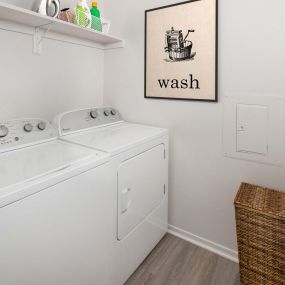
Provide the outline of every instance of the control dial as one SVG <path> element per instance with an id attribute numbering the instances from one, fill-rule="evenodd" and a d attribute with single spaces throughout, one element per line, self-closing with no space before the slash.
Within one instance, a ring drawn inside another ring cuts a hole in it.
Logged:
<path id="1" fill-rule="evenodd" d="M 110 113 L 108 112 L 110 111 L 106 110 L 105 109 L 104 114 L 107 118 L 108 117 Z"/>
<path id="2" fill-rule="evenodd" d="M 46 129 L 46 123 L 44 122 L 39 122 L 37 126 L 39 130 L 43 131 L 44 130 Z"/>
<path id="3" fill-rule="evenodd" d="M 27 132 L 31 132 L 33 130 L 33 126 L 29 123 L 28 123 L 24 125 L 24 131 Z"/>
<path id="4" fill-rule="evenodd" d="M 111 112 L 111 113 L 114 117 L 117 113 L 116 110 L 112 109 Z"/>
<path id="5" fill-rule="evenodd" d="M 8 133 L 8 128 L 6 126 L 2 125 L 0 125 L 0 138 L 6 137 Z"/>
<path id="6" fill-rule="evenodd" d="M 93 109 L 90 113 L 91 118 L 96 119 L 97 117 L 97 112 L 94 110 Z"/>

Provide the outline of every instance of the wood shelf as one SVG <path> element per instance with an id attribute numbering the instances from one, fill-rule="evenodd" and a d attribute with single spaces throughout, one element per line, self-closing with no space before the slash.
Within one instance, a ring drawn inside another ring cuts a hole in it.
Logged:
<path id="1" fill-rule="evenodd" d="M 124 46 L 124 40 L 117 37 L 90 29 L 81 27 L 74 24 L 70 23 L 46 16 L 37 13 L 23 8 L 8 4 L 0 2 L 0 19 L 22 25 L 34 28 L 48 29 L 52 32 L 94 43 L 101 45 L 104 49 L 113 48 L 118 48 Z"/>

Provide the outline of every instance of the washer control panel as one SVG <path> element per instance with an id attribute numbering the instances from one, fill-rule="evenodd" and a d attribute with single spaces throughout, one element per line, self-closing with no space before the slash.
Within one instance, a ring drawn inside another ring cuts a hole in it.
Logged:
<path id="1" fill-rule="evenodd" d="M 121 114 L 115 109 L 110 107 L 106 107 L 102 108 L 93 108 L 81 110 L 73 111 L 60 115 L 55 119 L 53 123 L 55 127 L 59 129 L 61 135 L 68 134 L 78 131 L 91 128 L 115 123 L 123 121 Z"/>
<path id="2" fill-rule="evenodd" d="M 47 121 L 43 119 L 18 119 L 20 120 L 0 121 L 0 152 L 7 151 L 14 148 L 23 147 L 27 145 L 39 143 L 39 142 L 52 139 L 57 137 L 56 131 L 52 125 Z"/>

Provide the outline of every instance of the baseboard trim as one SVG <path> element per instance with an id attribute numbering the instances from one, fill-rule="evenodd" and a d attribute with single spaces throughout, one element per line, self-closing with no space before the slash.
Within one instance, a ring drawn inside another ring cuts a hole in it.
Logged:
<path id="1" fill-rule="evenodd" d="M 237 263 L 238 263 L 238 254 L 237 252 L 223 246 L 198 236 L 186 231 L 171 225 L 169 225 L 168 228 L 168 232 L 173 235 L 185 240 L 198 246 L 217 254 L 221 256 Z"/>

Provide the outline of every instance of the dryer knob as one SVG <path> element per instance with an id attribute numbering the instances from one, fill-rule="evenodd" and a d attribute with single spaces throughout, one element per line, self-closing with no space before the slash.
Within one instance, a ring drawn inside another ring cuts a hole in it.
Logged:
<path id="1" fill-rule="evenodd" d="M 24 131 L 27 132 L 31 132 L 33 130 L 33 126 L 29 123 L 28 123 L 24 125 Z"/>
<path id="2" fill-rule="evenodd" d="M 6 137 L 8 135 L 8 131 L 9 132 L 7 127 L 3 125 L 0 125 L 0 138 Z"/>
<path id="3" fill-rule="evenodd" d="M 106 110 L 105 109 L 104 114 L 107 118 L 108 117 L 110 113 L 108 112 L 110 111 Z"/>
<path id="4" fill-rule="evenodd" d="M 39 124 L 38 122 L 38 126 L 37 124 L 38 129 L 42 131 L 46 129 L 46 123 L 44 122 L 40 122 Z"/>
<path id="5" fill-rule="evenodd" d="M 117 112 L 115 111 L 117 110 L 112 109 L 111 112 L 112 115 L 115 116 Z"/>
<path id="6" fill-rule="evenodd" d="M 93 109 L 90 113 L 90 117 L 94 119 L 98 118 L 97 117 L 97 112 L 94 110 Z"/>

